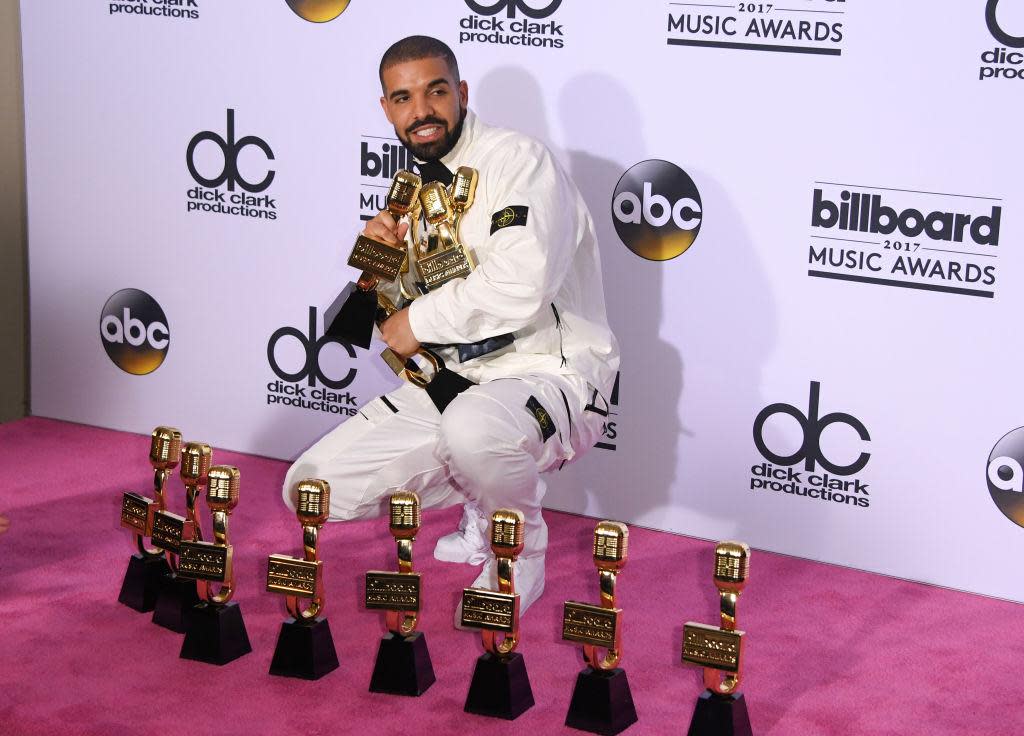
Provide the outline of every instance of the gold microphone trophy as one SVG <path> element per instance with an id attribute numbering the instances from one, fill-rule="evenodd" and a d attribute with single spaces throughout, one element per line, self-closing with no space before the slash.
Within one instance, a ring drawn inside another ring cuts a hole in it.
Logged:
<path id="1" fill-rule="evenodd" d="M 382 282 L 397 282 L 408 267 L 408 253 L 405 245 L 397 246 L 359 235 L 347 264 L 363 271 L 357 283 L 350 283 L 324 312 L 325 334 L 369 350 L 374 325 L 379 319 L 379 310 L 396 310 L 391 300 L 378 292 L 376 287 Z M 402 169 L 396 173 L 386 198 L 387 211 L 397 220 L 407 215 L 410 220 L 410 227 L 414 229 L 419 213 L 418 195 L 421 187 L 421 179 L 416 175 Z"/>
<path id="2" fill-rule="evenodd" d="M 498 509 L 491 516 L 491 547 L 497 561 L 498 592 L 485 589 L 467 588 L 463 591 L 461 624 L 466 627 L 481 629 L 485 654 L 478 658 L 464 709 L 466 712 L 513 720 L 535 704 L 523 656 L 515 650 L 518 644 L 520 599 L 514 587 L 514 563 L 523 549 L 524 519 L 521 511 Z"/>
<path id="3" fill-rule="evenodd" d="M 268 559 L 267 591 L 285 595 L 286 608 L 290 616 L 282 625 L 269 671 L 272 675 L 295 677 L 311 680 L 317 680 L 336 669 L 339 663 L 328 621 L 323 615 L 325 600 L 323 577 L 323 561 L 319 559 L 318 541 L 321 528 L 328 519 L 330 510 L 330 487 L 327 481 L 316 479 L 304 479 L 295 485 L 297 501 L 296 513 L 303 530 L 303 559 L 273 553 Z M 309 604 L 302 608 L 301 599 L 307 600 Z"/>
<path id="4" fill-rule="evenodd" d="M 413 572 L 413 544 L 421 524 L 420 499 L 414 492 L 398 491 L 390 497 L 389 529 L 397 544 L 398 572 L 382 571 L 367 571 L 365 582 L 365 604 L 368 609 L 386 610 L 385 622 L 389 632 L 381 639 L 369 688 L 371 692 L 416 696 L 422 695 L 436 680 L 424 633 L 416 630 L 421 603 L 421 574 Z"/>
<path id="5" fill-rule="evenodd" d="M 721 625 L 717 627 L 691 622 L 685 623 L 682 656 L 683 663 L 703 667 L 703 680 L 707 689 L 699 696 L 687 736 L 751 736 L 752 732 L 746 703 L 743 694 L 738 692 L 741 676 L 744 632 L 736 630 L 737 602 L 749 576 L 750 549 L 745 543 L 726 541 L 717 544 L 715 550 L 714 582 L 719 592 Z"/>
<path id="6" fill-rule="evenodd" d="M 618 666 L 622 655 L 621 632 L 622 610 L 616 607 L 616 577 L 626 564 L 628 549 L 628 527 L 620 522 L 602 521 L 596 525 L 593 541 L 593 561 L 599 572 L 601 606 L 569 601 L 564 604 L 562 640 L 581 643 L 587 667 L 578 674 L 565 724 L 574 728 L 608 736 L 620 733 L 638 720 L 626 673 Z M 602 657 L 601 649 L 607 650 Z"/>
<path id="7" fill-rule="evenodd" d="M 138 550 L 130 559 L 118 598 L 119 602 L 139 612 L 154 611 L 164 576 L 172 574 L 164 550 L 147 548 L 144 538 L 153 534 L 153 525 L 156 512 L 165 510 L 167 506 L 164 491 L 169 471 L 177 465 L 181 442 L 181 433 L 177 429 L 162 426 L 156 428 L 151 434 L 150 461 L 154 469 L 154 500 L 133 492 L 123 493 L 120 521 L 121 525 L 133 531 L 132 546 Z"/>
<path id="8" fill-rule="evenodd" d="M 212 450 L 208 444 L 190 441 L 181 448 L 180 475 L 186 489 L 186 516 L 182 517 L 166 511 L 157 511 L 154 515 L 152 541 L 155 547 L 165 550 L 170 571 L 163 579 L 163 584 L 152 619 L 154 623 L 179 633 L 184 633 L 187 611 L 200 602 L 194 581 L 177 575 L 177 557 L 180 553 L 180 546 L 183 541 L 194 541 L 202 539 L 201 529 L 195 513 L 195 502 L 201 488 L 206 486 L 212 458 Z"/>
<path id="9" fill-rule="evenodd" d="M 234 593 L 233 548 L 229 542 L 228 522 L 231 511 L 237 506 L 240 486 L 240 474 L 237 468 L 229 466 L 213 466 L 208 471 L 207 503 L 212 513 L 213 542 L 193 541 L 181 543 L 178 576 L 195 580 L 199 596 L 203 601 L 190 610 L 186 618 L 186 631 L 180 654 L 181 658 L 222 665 L 252 651 L 238 602 L 230 602 Z M 210 582 L 221 584 L 217 593 L 211 590 Z"/>

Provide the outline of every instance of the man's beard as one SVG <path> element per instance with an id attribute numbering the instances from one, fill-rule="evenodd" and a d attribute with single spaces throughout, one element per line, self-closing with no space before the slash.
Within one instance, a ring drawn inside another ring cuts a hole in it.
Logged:
<path id="1" fill-rule="evenodd" d="M 467 110 L 463 106 L 460 110 L 459 119 L 453 129 L 447 131 L 447 121 L 431 116 L 413 122 L 404 134 L 395 128 L 396 135 L 417 159 L 425 161 L 435 161 L 440 159 L 452 150 L 460 138 L 466 116 Z M 433 124 L 441 126 L 446 130 L 445 136 L 439 140 L 426 143 L 418 143 L 413 140 L 412 134 L 408 132 L 426 124 Z"/>

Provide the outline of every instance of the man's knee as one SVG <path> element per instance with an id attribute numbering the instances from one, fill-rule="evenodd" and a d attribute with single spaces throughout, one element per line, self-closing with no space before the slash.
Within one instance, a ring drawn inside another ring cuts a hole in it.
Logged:
<path id="1" fill-rule="evenodd" d="M 508 471 L 511 461 L 527 461 L 532 464 L 533 460 L 527 449 L 528 442 L 525 436 L 505 409 L 488 398 L 466 394 L 451 403 L 441 418 L 438 452 L 442 460 L 457 473 L 486 485 L 493 481 L 499 481 Z"/>

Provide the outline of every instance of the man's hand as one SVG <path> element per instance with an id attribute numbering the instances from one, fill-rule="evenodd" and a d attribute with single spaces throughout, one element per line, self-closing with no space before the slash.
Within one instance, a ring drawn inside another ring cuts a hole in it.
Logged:
<path id="1" fill-rule="evenodd" d="M 363 231 L 362 235 L 384 243 L 404 248 L 404 239 L 410 224 L 406 222 L 399 224 L 387 210 L 383 210 L 376 216 L 367 222 Z"/>
<path id="2" fill-rule="evenodd" d="M 380 327 L 382 338 L 391 349 L 400 356 L 406 358 L 414 354 L 420 348 L 420 344 L 410 329 L 408 307 L 397 312 L 382 323 Z"/>

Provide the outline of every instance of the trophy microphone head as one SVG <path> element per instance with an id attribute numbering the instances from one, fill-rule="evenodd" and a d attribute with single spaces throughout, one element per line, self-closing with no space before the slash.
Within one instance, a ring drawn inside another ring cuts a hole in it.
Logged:
<path id="1" fill-rule="evenodd" d="M 472 206 L 478 181 L 478 171 L 468 166 L 462 166 L 457 169 L 451 187 L 451 195 L 452 205 L 456 212 L 464 212 Z"/>
<path id="2" fill-rule="evenodd" d="M 739 593 L 745 585 L 749 576 L 750 547 L 744 543 L 733 541 L 725 541 L 717 544 L 715 550 L 714 580 L 717 587 Z"/>
<path id="3" fill-rule="evenodd" d="M 516 558 L 523 551 L 524 541 L 524 515 L 517 510 L 499 509 L 492 513 L 491 522 L 491 544 L 492 550 L 496 556 Z"/>
<path id="4" fill-rule="evenodd" d="M 297 517 L 304 526 L 321 526 L 328 520 L 330 509 L 330 486 L 328 482 L 320 479 L 303 479 L 296 484 L 297 506 Z"/>
<path id="5" fill-rule="evenodd" d="M 620 522 L 606 520 L 598 523 L 595 527 L 593 545 L 593 560 L 599 570 L 618 571 L 625 566 L 628 555 L 628 527 Z"/>
<path id="6" fill-rule="evenodd" d="M 178 464 L 181 447 L 182 436 L 180 430 L 170 427 L 160 426 L 153 430 L 151 437 L 150 460 L 154 468 L 158 470 L 171 470 Z"/>
<path id="7" fill-rule="evenodd" d="M 421 181 L 420 177 L 405 170 L 399 170 L 393 180 L 386 199 L 388 211 L 397 218 L 407 214 L 415 207 L 421 188 Z"/>
<path id="8" fill-rule="evenodd" d="M 205 486 L 208 481 L 208 476 L 212 460 L 212 450 L 210 446 L 204 443 L 196 442 L 188 442 L 181 449 L 180 475 L 186 486 Z"/>
<path id="9" fill-rule="evenodd" d="M 392 535 L 397 539 L 411 539 L 418 533 L 421 523 L 421 509 L 420 500 L 417 494 L 407 491 L 400 491 L 390 495 L 390 507 L 389 528 Z"/>
<path id="10" fill-rule="evenodd" d="M 240 471 L 235 467 L 223 465 L 219 465 L 210 468 L 208 475 L 207 504 L 212 511 L 225 511 L 229 512 L 236 507 L 239 499 L 240 479 Z"/>
<path id="11" fill-rule="evenodd" d="M 432 182 L 421 188 L 419 195 L 425 218 L 432 226 L 451 220 L 453 213 L 451 199 L 445 186 L 439 182 Z"/>

